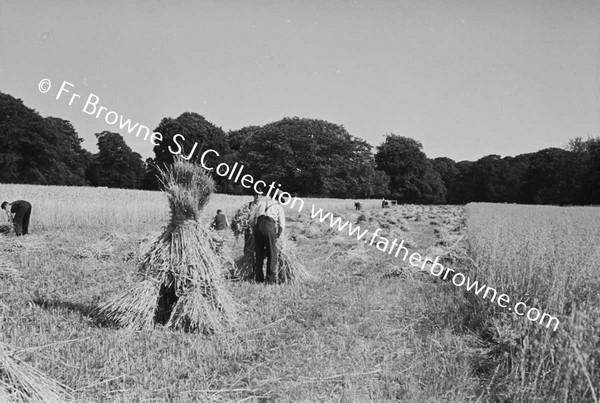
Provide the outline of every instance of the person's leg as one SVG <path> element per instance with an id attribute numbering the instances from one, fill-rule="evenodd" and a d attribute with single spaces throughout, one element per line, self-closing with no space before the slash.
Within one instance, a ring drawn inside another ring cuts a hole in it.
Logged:
<path id="1" fill-rule="evenodd" d="M 278 255 L 276 240 L 277 242 L 276 229 L 276 225 L 274 221 L 270 220 L 267 233 L 266 245 L 267 251 L 267 272 L 266 281 L 269 283 L 277 283 L 277 253 Z"/>
<path id="2" fill-rule="evenodd" d="M 169 280 L 168 285 L 162 284 L 159 291 L 158 308 L 155 312 L 155 321 L 163 325 L 165 325 L 169 320 L 171 316 L 172 310 L 174 306 L 178 299 L 175 288 L 175 284 L 173 280 L 172 275 L 169 275 Z"/>
<path id="3" fill-rule="evenodd" d="M 23 226 L 23 219 L 25 214 L 25 210 L 19 209 L 15 214 L 13 221 L 15 232 L 17 236 L 21 236 L 23 233 L 23 229 L 22 224 Z"/>
<path id="4" fill-rule="evenodd" d="M 24 215 L 22 224 L 23 234 L 24 235 L 28 234 L 28 229 L 30 218 L 32 208 L 30 205 L 29 207 L 25 213 Z"/>
<path id="5" fill-rule="evenodd" d="M 246 256 L 253 255 L 254 253 L 254 240 L 252 232 L 250 230 L 246 230 L 244 234 L 244 255 Z"/>
<path id="6" fill-rule="evenodd" d="M 256 226 L 254 233 L 255 257 L 255 280 L 258 282 L 264 282 L 264 276 L 263 269 L 264 257 L 265 240 L 262 231 L 262 220 L 259 220 Z"/>

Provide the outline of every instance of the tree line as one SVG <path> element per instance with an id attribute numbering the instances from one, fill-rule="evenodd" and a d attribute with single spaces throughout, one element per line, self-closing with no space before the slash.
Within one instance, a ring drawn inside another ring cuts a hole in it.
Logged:
<path id="1" fill-rule="evenodd" d="M 476 161 L 455 161 L 449 158 L 428 158 L 418 140 L 390 133 L 381 144 L 373 149 L 367 142 L 348 133 L 343 126 L 322 120 L 293 117 L 259 126 L 250 126 L 226 132 L 196 113 L 186 112 L 175 118 L 163 118 L 154 131 L 162 133 L 163 141 L 153 149 L 154 157 L 145 160 L 130 148 L 121 134 L 108 131 L 96 133 L 98 152 L 94 154 L 82 148 L 82 140 L 69 121 L 53 117 L 43 117 L 12 96 L 0 92 L 0 182 L 51 185 L 94 186 L 154 190 L 160 188 L 156 175 L 157 169 L 173 162 L 176 154 L 194 162 L 199 162 L 200 150 L 213 149 L 220 153 L 211 163 L 243 164 L 247 172 L 269 183 L 273 180 L 289 193 L 302 197 L 383 198 L 394 199 L 401 203 L 433 203 L 502 202 L 532 204 L 600 204 L 600 137 L 572 138 L 564 149 L 550 148 L 513 157 L 486 156 Z M 218 192 L 242 195 L 247 190 L 223 177 L 215 176 Z"/>

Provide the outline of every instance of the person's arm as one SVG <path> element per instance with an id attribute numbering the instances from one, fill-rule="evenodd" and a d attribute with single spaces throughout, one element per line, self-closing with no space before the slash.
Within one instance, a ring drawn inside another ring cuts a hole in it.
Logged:
<path id="1" fill-rule="evenodd" d="M 14 222 L 14 218 L 16 214 L 15 215 L 15 211 L 13 211 L 14 207 L 14 205 L 10 205 L 10 208 L 5 210 L 7 215 L 7 217 L 10 222 Z"/>

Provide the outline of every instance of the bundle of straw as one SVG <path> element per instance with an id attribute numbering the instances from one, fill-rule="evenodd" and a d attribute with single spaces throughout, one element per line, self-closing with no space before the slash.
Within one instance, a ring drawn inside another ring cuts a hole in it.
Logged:
<path id="1" fill-rule="evenodd" d="M 278 278 L 280 282 L 295 284 L 308 280 L 312 278 L 312 274 L 308 271 L 304 265 L 302 265 L 293 252 L 294 246 L 292 241 L 285 237 L 283 237 L 277 240 L 278 246 L 277 266 L 278 272 Z"/>
<path id="2" fill-rule="evenodd" d="M 251 225 L 250 224 L 250 217 L 256 204 L 250 203 L 244 203 L 236 212 L 233 218 L 231 227 L 237 240 L 242 234 L 244 237 L 244 254 L 240 258 L 236 260 L 233 273 L 233 277 L 239 280 L 249 280 L 254 278 L 254 237 Z"/>
<path id="3" fill-rule="evenodd" d="M 12 347 L 0 342 L 0 401 L 10 403 L 62 403 L 72 399 L 72 390 L 66 386 L 56 381 L 51 379 L 43 373 L 19 359 L 15 355 L 15 351 Z"/>
<path id="4" fill-rule="evenodd" d="M 294 245 L 292 241 L 285 237 L 277 239 L 277 276 L 279 283 L 287 283 L 296 284 L 311 279 L 312 275 L 300 262 L 297 258 L 294 252 Z M 254 259 L 254 255 L 248 256 L 246 254 L 236 261 L 236 268 L 233 276 L 240 280 L 250 280 L 255 278 Z M 263 271 L 267 260 L 263 263 Z"/>
<path id="5" fill-rule="evenodd" d="M 240 257 L 236 259 L 234 269 L 232 273 L 233 278 L 238 280 L 245 281 L 251 280 L 255 278 L 254 263 L 254 254 L 250 256 L 245 254 Z"/>
<path id="6" fill-rule="evenodd" d="M 5 223 L 1 223 L 0 226 L 0 234 L 9 234 L 12 232 L 13 228 L 13 226 L 9 224 Z"/>
<path id="7" fill-rule="evenodd" d="M 112 299 L 100 308 L 101 315 L 126 327 L 137 329 L 151 327 L 157 322 L 172 328 L 193 331 L 215 332 L 224 330 L 228 325 L 235 325 L 238 319 L 236 313 L 237 305 L 227 289 L 224 269 L 231 260 L 222 253 L 217 253 L 207 230 L 198 221 L 201 212 L 214 188 L 214 182 L 201 168 L 189 163 L 178 161 L 166 169 L 160 171 L 171 210 L 171 219 L 164 231 L 146 251 L 139 264 L 140 281 L 123 294 Z"/>
<path id="8" fill-rule="evenodd" d="M 236 238 L 246 233 L 246 231 L 251 231 L 250 220 L 250 216 L 252 212 L 252 207 L 250 207 L 250 203 L 246 203 L 238 209 L 234 215 L 232 219 L 231 228 Z"/>

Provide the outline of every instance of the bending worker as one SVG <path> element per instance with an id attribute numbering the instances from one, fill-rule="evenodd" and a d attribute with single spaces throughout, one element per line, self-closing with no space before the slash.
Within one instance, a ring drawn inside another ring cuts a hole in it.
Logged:
<path id="1" fill-rule="evenodd" d="M 217 231 L 220 235 L 229 227 L 229 223 L 228 219 L 226 215 L 222 213 L 222 210 L 218 209 L 212 225 L 210 226 L 213 228 L 217 230 Z"/>
<path id="2" fill-rule="evenodd" d="M 213 241 L 215 242 L 216 250 L 219 254 L 221 252 L 224 246 L 227 236 L 227 230 L 229 227 L 229 222 L 226 215 L 221 212 L 223 211 L 219 209 L 211 225 L 211 228 L 215 229 L 218 237 L 213 237 Z"/>
<path id="3" fill-rule="evenodd" d="M 22 200 L 18 200 L 11 203 L 5 201 L 1 204 L 1 208 L 7 212 L 8 217 L 12 220 L 14 227 L 15 232 L 17 236 L 27 235 L 32 207 L 30 203 L 26 201 Z"/>
<path id="4" fill-rule="evenodd" d="M 282 206 L 276 201 L 267 196 L 263 200 L 259 201 L 250 218 L 250 224 L 254 229 L 255 259 L 255 278 L 256 282 L 265 282 L 265 277 L 263 271 L 263 264 L 265 257 L 267 258 L 266 281 L 269 285 L 277 283 L 277 253 L 278 255 L 276 240 L 282 235 L 285 228 L 285 214 Z"/>

